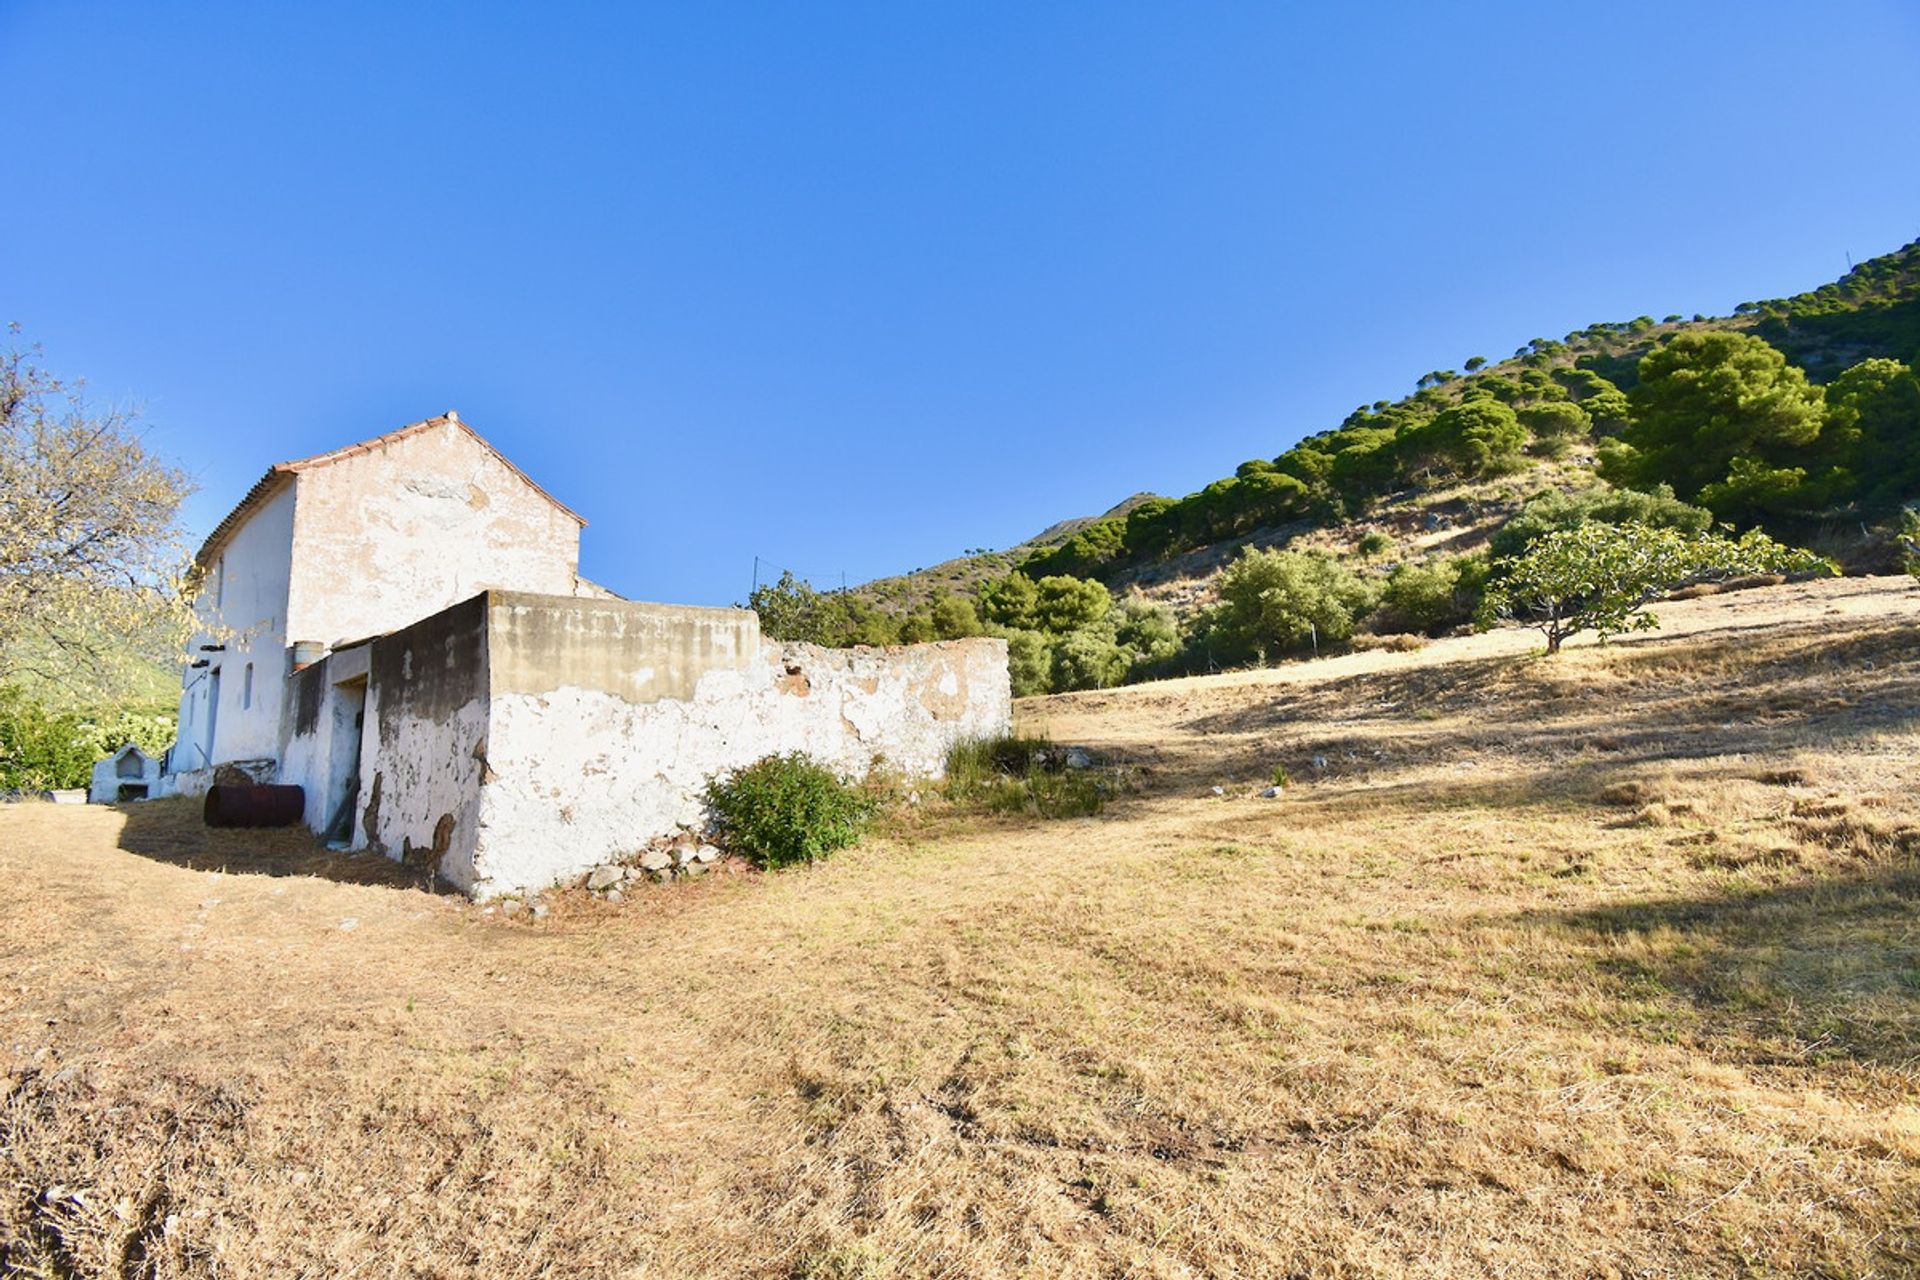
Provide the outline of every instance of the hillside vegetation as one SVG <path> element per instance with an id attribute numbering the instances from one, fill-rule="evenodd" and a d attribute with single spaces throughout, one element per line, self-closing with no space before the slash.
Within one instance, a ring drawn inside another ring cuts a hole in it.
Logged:
<path id="1" fill-rule="evenodd" d="M 1537 660 L 1513 629 L 1248 672 L 1054 697 L 1022 705 L 1023 718 L 1131 780 L 1097 817 L 1052 822 L 980 813 L 927 790 L 858 847 L 809 868 L 635 888 L 619 905 L 572 891 L 539 920 L 408 888 L 409 869 L 377 857 L 333 854 L 297 832 L 208 831 L 187 804 L 0 806 L 0 1274 L 31 1276 L 805 1277 L 1310 1277 L 1899 1276 L 1920 1273 L 1920 971 L 1915 962 L 1920 591 L 1899 580 L 1844 578 L 1661 605 L 1661 633 Z"/>
<path id="2" fill-rule="evenodd" d="M 1731 317 L 1642 317 L 1529 341 L 1504 361 L 1476 357 L 1420 376 L 1413 394 L 1360 406 L 1343 422 L 1178 499 L 1140 495 L 1101 518 L 1060 525 L 1014 552 L 987 553 L 832 596 L 787 578 L 754 597 L 772 634 L 831 644 L 888 643 L 993 632 L 1009 638 L 1020 692 L 1102 687 L 1144 677 L 1254 663 L 1400 636 L 1406 644 L 1474 622 L 1489 583 L 1538 536 L 1592 519 L 1700 532 L 1718 523 L 1813 547 L 1860 571 L 1896 570 L 1903 555 L 1892 531 L 1920 490 L 1920 242 L 1858 266 L 1838 281 L 1790 298 L 1740 304 Z M 1286 597 L 1283 624 L 1248 623 L 1249 599 Z"/>

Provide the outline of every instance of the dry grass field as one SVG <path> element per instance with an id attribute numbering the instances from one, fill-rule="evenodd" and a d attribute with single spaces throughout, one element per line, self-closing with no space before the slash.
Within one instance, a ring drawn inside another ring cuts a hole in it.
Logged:
<path id="1" fill-rule="evenodd" d="M 1132 766 L 1132 789 L 1098 818 L 1047 824 L 960 813 L 936 801 L 893 817 L 860 848 L 801 873 L 721 876 L 639 892 L 617 907 L 565 894 L 539 922 L 424 892 L 382 862 L 326 855 L 292 834 L 206 833 L 182 805 L 0 809 L 0 1273 L 50 1276 L 1511 1277 L 1920 1275 L 1920 590 L 1865 579 L 1780 588 L 1669 605 L 1663 633 L 1540 659 L 1517 631 L 1287 668 L 1036 701 L 1025 717 Z M 1276 766 L 1292 778 L 1280 799 L 1258 798 Z"/>

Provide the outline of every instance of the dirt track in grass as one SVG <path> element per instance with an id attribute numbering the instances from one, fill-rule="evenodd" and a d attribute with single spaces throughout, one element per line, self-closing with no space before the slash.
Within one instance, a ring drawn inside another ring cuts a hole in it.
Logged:
<path id="1" fill-rule="evenodd" d="M 567 894 L 537 923 L 419 890 L 391 863 L 330 855 L 294 834 L 205 833 L 187 805 L 0 808 L 0 1273 L 131 1276 L 1266 1276 L 1903 1275 L 1920 1271 L 1920 770 L 1920 591 L 1890 579 L 1782 587 L 1668 605 L 1663 632 L 1542 661 L 1524 632 L 1025 704 L 1021 718 L 1132 767 L 1137 787 L 1099 818 L 1047 824 L 980 818 L 933 803 L 897 815 L 860 848 L 808 871 L 659 886 L 615 908 Z M 1279 800 L 1258 798 L 1277 765 L 1293 782 Z"/>

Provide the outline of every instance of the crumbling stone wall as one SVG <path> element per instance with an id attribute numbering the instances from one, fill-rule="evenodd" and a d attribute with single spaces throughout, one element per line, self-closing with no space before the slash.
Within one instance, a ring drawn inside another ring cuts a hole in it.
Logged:
<path id="1" fill-rule="evenodd" d="M 702 822 L 701 792 L 710 776 L 773 753 L 803 750 L 850 775 L 862 776 L 878 761 L 913 775 L 937 776 L 954 741 L 1008 732 L 1011 707 L 1005 642 L 980 639 L 878 649 L 833 650 L 763 641 L 753 613 L 492 593 L 488 598 L 488 765 L 468 890 L 482 896 L 549 885 L 635 851 L 653 837 Z"/>
<path id="2" fill-rule="evenodd" d="M 805 751 L 848 775 L 863 776 L 878 762 L 915 776 L 938 776 L 954 741 L 1008 733 L 1012 717 L 1005 642 L 990 638 L 878 649 L 835 650 L 765 641 L 752 612 L 491 591 L 298 673 L 287 691 L 281 779 L 308 788 L 307 822 L 320 830 L 342 794 L 355 794 L 353 842 L 425 866 L 476 897 L 543 888 L 640 851 L 650 840 L 704 823 L 701 794 L 709 778 L 774 753 Z M 353 754 L 349 717 L 338 704 L 362 680 L 365 712 L 354 793 L 338 773 Z"/>

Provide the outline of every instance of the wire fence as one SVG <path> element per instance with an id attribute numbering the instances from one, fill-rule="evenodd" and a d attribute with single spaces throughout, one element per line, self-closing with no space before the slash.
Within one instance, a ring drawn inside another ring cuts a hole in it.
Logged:
<path id="1" fill-rule="evenodd" d="M 832 587 L 826 588 L 831 592 L 846 594 L 850 589 L 846 572 L 841 570 L 825 575 L 815 575 L 803 572 L 756 554 L 753 562 L 752 591 L 757 592 L 763 580 L 763 571 L 766 575 L 766 580 L 776 580 L 779 574 L 790 574 L 798 581 L 811 585 L 815 584 L 816 579 L 830 583 L 837 579 L 839 584 L 837 588 Z M 822 589 L 815 585 L 815 591 Z"/>

